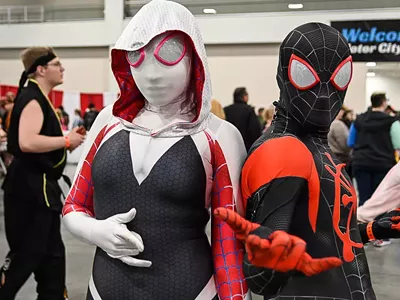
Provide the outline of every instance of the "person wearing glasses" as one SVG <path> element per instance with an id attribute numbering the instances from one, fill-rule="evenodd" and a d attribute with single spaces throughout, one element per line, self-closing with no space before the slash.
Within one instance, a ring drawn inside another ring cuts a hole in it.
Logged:
<path id="1" fill-rule="evenodd" d="M 63 77 L 64 69 L 58 57 L 51 48 L 43 47 L 32 47 L 23 51 L 21 57 L 24 67 L 11 116 L 8 134 L 8 150 L 14 157 L 10 165 L 2 187 L 4 191 L 4 213 L 6 237 L 10 249 L 0 273 L 0 299 L 4 300 L 13 299 L 22 286 L 33 273 L 37 284 L 38 299 L 47 300 L 53 300 L 64 299 L 65 285 L 65 251 L 60 231 L 60 214 L 62 209 L 61 192 L 58 181 L 63 175 L 64 168 L 66 164 L 66 150 L 72 151 L 84 141 L 84 135 L 79 133 L 79 128 L 73 129 L 67 136 L 63 135 L 60 121 L 47 95 L 55 87 L 63 83 Z"/>

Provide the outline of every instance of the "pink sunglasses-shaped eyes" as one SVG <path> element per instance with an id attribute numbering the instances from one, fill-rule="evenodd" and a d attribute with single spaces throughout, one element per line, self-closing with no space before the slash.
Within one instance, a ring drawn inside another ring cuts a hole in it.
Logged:
<path id="1" fill-rule="evenodd" d="M 142 62 L 144 61 L 145 57 L 145 55 L 144 48 L 134 51 L 129 51 L 131 52 L 126 51 L 125 54 L 127 61 L 131 66 L 135 68 L 139 67 Z"/>
<path id="2" fill-rule="evenodd" d="M 167 66 L 172 66 L 178 64 L 184 57 L 186 53 L 187 49 L 186 43 L 182 37 L 177 34 L 171 34 L 164 38 L 155 49 L 154 54 L 155 57 L 158 61 Z M 125 53 L 127 61 L 133 67 L 137 69 L 144 60 L 146 54 L 143 47 L 142 49 Z"/>

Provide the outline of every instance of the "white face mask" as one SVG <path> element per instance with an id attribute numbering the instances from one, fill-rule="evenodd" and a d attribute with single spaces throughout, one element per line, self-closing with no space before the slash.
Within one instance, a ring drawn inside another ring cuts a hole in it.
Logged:
<path id="1" fill-rule="evenodd" d="M 136 51 L 127 51 L 126 57 L 130 65 L 132 75 L 138 88 L 150 105 L 156 107 L 162 107 L 171 103 L 180 101 L 179 97 L 183 94 L 189 84 L 191 72 L 191 49 L 182 33 L 170 33 L 162 34 L 152 39 L 149 44 L 143 48 Z"/>

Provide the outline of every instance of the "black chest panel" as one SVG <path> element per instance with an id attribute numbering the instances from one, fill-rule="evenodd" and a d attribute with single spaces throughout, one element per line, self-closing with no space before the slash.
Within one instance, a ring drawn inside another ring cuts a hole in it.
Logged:
<path id="1" fill-rule="evenodd" d="M 299 200 L 293 215 L 289 233 L 300 237 L 307 242 L 307 252 L 314 258 L 327 257 L 331 256 L 340 257 L 344 262 L 343 266 L 327 271 L 315 276 L 308 277 L 298 273 L 290 278 L 287 283 L 281 289 L 275 299 L 285 299 L 289 300 L 304 299 L 317 300 L 321 299 L 338 300 L 372 300 L 376 299 L 372 286 L 368 265 L 358 228 L 356 216 L 357 199 L 356 194 L 350 178 L 330 149 L 326 140 L 308 136 L 300 139 L 312 153 L 316 169 L 319 175 L 320 187 L 320 193 L 316 233 L 311 228 L 309 218 L 309 199 L 308 194 L 304 192 L 304 199 Z M 268 133 L 259 142 L 260 144 L 268 139 L 281 137 L 286 134 Z"/>
<path id="2" fill-rule="evenodd" d="M 133 208 L 137 210 L 136 217 L 127 225 L 128 229 L 140 234 L 144 243 L 144 252 L 134 258 L 152 260 L 151 268 L 137 268 L 126 265 L 117 259 L 113 259 L 100 249 L 97 249 L 93 270 L 94 283 L 103 300 L 113 299 L 117 300 L 134 299 L 195 299 L 211 278 L 213 272 L 211 248 L 204 230 L 209 218 L 205 205 L 206 175 L 201 157 L 191 137 L 187 135 L 166 151 L 156 163 L 147 178 L 139 185 L 134 175 L 133 171 L 129 139 L 129 132 L 123 130 L 115 134 L 101 146 L 93 160 L 92 175 L 94 186 L 94 211 L 97 219 L 105 219 L 113 215 L 126 212 Z"/>

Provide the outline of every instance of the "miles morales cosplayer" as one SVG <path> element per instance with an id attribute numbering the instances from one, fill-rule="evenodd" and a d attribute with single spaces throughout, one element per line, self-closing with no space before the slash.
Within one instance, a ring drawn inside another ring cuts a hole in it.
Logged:
<path id="1" fill-rule="evenodd" d="M 272 126 L 252 147 L 242 170 L 242 192 L 246 207 L 246 220 L 228 209 L 216 209 L 215 214 L 228 223 L 236 231 L 237 237 L 245 242 L 247 252 L 243 267 L 243 271 L 251 290 L 267 299 L 308 300 L 371 300 L 376 299 L 363 246 L 368 240 L 385 237 L 399 237 L 399 211 L 391 212 L 376 222 L 358 225 L 356 216 L 357 200 L 354 188 L 344 167 L 334 155 L 328 145 L 327 136 L 330 126 L 343 104 L 347 88 L 352 78 L 352 59 L 347 41 L 336 29 L 321 23 L 311 23 L 302 25 L 290 32 L 281 45 L 277 78 L 280 91 L 280 100 L 275 103 L 277 112 Z"/>

